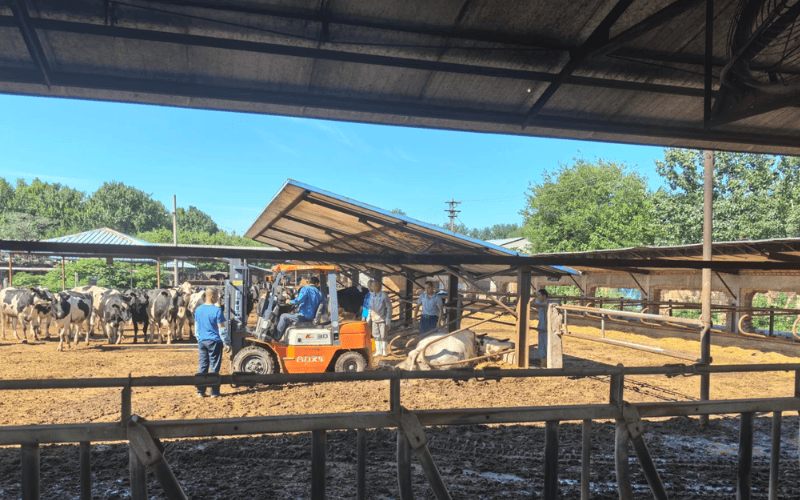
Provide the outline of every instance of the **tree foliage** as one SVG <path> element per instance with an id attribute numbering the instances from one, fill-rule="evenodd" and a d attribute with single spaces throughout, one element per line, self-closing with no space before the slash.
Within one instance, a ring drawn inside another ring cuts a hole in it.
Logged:
<path id="1" fill-rule="evenodd" d="M 105 182 L 97 191 L 90 196 L 86 204 L 86 216 L 88 225 L 92 228 L 103 227 L 109 227 L 127 234 L 132 234 L 171 226 L 167 210 L 161 202 L 152 199 L 150 194 L 120 182 Z"/>
<path id="2" fill-rule="evenodd" d="M 75 275 L 78 274 L 78 286 L 88 285 L 91 280 L 96 280 L 97 285 L 116 289 L 139 288 L 148 289 L 157 288 L 157 271 L 155 263 L 132 263 L 118 260 L 114 260 L 112 265 L 108 265 L 104 259 L 82 259 L 65 263 L 65 283 L 67 290 L 75 286 Z M 24 272 L 14 273 L 13 280 L 14 286 L 43 286 L 54 292 L 62 291 L 62 273 L 61 266 L 59 265 L 44 275 L 32 275 Z M 161 280 L 161 287 L 169 286 L 170 271 L 162 265 Z"/>
<path id="3" fill-rule="evenodd" d="M 715 152 L 715 178 L 713 194 L 713 241 L 732 241 L 742 239 L 764 239 L 797 236 L 800 219 L 800 193 L 796 188 L 800 179 L 800 163 L 796 157 L 779 157 L 757 154 Z M 660 229 L 658 239 L 659 245 L 698 243 L 702 241 L 703 207 L 703 177 L 704 155 L 702 151 L 676 149 L 666 149 L 664 161 L 656 161 L 657 172 L 665 179 L 666 186 L 655 193 L 654 202 L 658 217 L 656 225 Z"/>
<path id="4" fill-rule="evenodd" d="M 177 207 L 177 224 L 179 233 L 188 232 L 196 232 L 214 234 L 220 231 L 211 216 L 193 206 L 189 206 L 188 210 L 181 207 Z"/>
<path id="5" fill-rule="evenodd" d="M 593 164 L 580 159 L 570 166 L 562 164 L 554 173 L 544 172 L 543 182 L 529 186 L 527 207 L 521 212 L 526 220 L 522 232 L 530 240 L 533 253 L 582 251 L 652 244 L 655 238 L 655 228 L 653 222 L 653 203 L 644 178 L 633 172 L 624 164 L 600 160 Z"/>

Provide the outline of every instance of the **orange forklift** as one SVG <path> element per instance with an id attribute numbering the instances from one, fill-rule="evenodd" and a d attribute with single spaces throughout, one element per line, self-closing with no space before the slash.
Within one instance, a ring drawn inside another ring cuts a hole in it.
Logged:
<path id="1" fill-rule="evenodd" d="M 319 373 L 327 371 L 346 372 L 360 372 L 371 368 L 375 346 L 366 322 L 360 321 L 339 322 L 337 290 L 337 269 L 333 266 L 297 265 L 279 265 L 272 268 L 276 273 L 271 291 L 257 310 L 258 322 L 255 330 L 241 328 L 233 332 L 233 348 L 232 371 L 259 374 L 290 373 Z M 286 312 L 285 301 L 291 295 L 285 287 L 285 279 L 289 272 L 298 275 L 317 275 L 320 279 L 320 289 L 323 299 L 313 320 L 299 323 L 288 327 L 281 341 L 276 340 L 274 336 L 281 312 Z"/>

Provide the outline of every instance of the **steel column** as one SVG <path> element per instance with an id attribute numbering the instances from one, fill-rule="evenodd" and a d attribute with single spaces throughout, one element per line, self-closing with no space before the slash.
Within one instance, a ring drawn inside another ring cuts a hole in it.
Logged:
<path id="1" fill-rule="evenodd" d="M 543 498 L 546 500 L 556 500 L 559 494 L 558 481 L 559 421 L 547 421 L 545 428 L 544 478 L 544 493 Z"/>
<path id="2" fill-rule="evenodd" d="M 781 442 L 782 412 L 776 411 L 773 415 L 772 427 L 771 446 L 770 473 L 768 495 L 768 500 L 778 500 L 779 477 Z"/>
<path id="3" fill-rule="evenodd" d="M 366 440 L 367 436 L 366 429 L 360 428 L 357 431 L 357 500 L 366 500 Z"/>
<path id="4" fill-rule="evenodd" d="M 738 455 L 737 484 L 737 489 L 736 500 L 750 500 L 752 493 L 752 479 L 751 475 L 753 462 L 752 458 L 753 450 L 753 427 L 754 413 L 742 413 L 740 419 L 740 439 Z"/>
<path id="5" fill-rule="evenodd" d="M 22 500 L 39 500 L 40 496 L 40 448 L 38 443 L 23 443 L 21 446 L 21 480 Z"/>
<path id="6" fill-rule="evenodd" d="M 703 215 L 703 262 L 712 261 L 712 243 L 713 239 L 712 228 L 713 199 L 714 161 L 714 152 L 706 150 L 704 165 L 704 192 Z M 700 362 L 706 364 L 711 364 L 711 330 L 712 326 L 711 303 L 711 269 L 705 267 L 702 271 L 701 310 L 701 320 L 703 324 L 700 341 L 701 345 Z M 710 374 L 701 374 L 700 401 L 707 401 L 710 397 Z M 708 423 L 708 416 L 701 416 L 700 421 L 703 426 Z"/>
<path id="7" fill-rule="evenodd" d="M 517 331 L 516 358 L 517 367 L 522 368 L 529 368 L 529 350 L 528 346 L 529 342 L 528 337 L 530 318 L 531 276 L 531 268 L 528 266 L 519 267 L 518 273 L 517 288 L 517 322 L 516 327 Z"/>
<path id="8" fill-rule="evenodd" d="M 453 332 L 460 329 L 459 320 L 458 302 L 459 292 L 458 286 L 459 278 L 451 273 L 448 282 L 448 307 L 450 308 L 447 312 L 448 331 Z"/>
<path id="9" fill-rule="evenodd" d="M 414 280 L 406 278 L 405 287 L 405 298 L 408 302 L 404 304 L 403 308 L 403 312 L 404 316 L 403 319 L 405 325 L 409 325 L 413 322 L 412 311 L 413 306 L 412 304 L 413 298 L 413 294 Z"/>
<path id="10" fill-rule="evenodd" d="M 80 495 L 81 500 L 92 500 L 91 468 L 91 456 L 90 458 L 91 446 L 89 441 L 81 441 L 79 445 L 80 483 L 81 492 Z"/>
<path id="11" fill-rule="evenodd" d="M 591 443 L 591 431 L 592 421 L 587 419 L 582 421 L 582 447 L 581 470 L 581 500 L 589 500 L 590 496 L 590 480 L 591 482 L 590 469 Z"/>
<path id="12" fill-rule="evenodd" d="M 311 468 L 311 496 L 312 500 L 324 500 L 326 497 L 326 430 L 314 430 L 312 433 Z"/>

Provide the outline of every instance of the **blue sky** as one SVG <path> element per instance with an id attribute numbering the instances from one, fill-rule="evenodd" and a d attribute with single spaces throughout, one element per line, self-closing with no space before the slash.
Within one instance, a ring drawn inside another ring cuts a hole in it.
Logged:
<path id="1" fill-rule="evenodd" d="M 663 148 L 395 127 L 272 116 L 139 105 L 46 98 L 0 95 L 0 175 L 13 183 L 18 178 L 60 182 L 90 194 L 105 181 L 119 181 L 145 191 L 171 209 L 172 195 L 176 193 L 179 207 L 193 205 L 210 214 L 222 228 L 242 234 L 288 177 L 386 209 L 402 208 L 409 216 L 431 223 L 445 223 L 445 200 L 462 200 L 460 220 L 470 227 L 484 227 L 499 223 L 520 223 L 528 182 L 541 182 L 543 170 L 552 171 L 577 157 L 623 161 L 634 167 L 656 189 L 660 184 L 653 160 L 663 158 Z"/>

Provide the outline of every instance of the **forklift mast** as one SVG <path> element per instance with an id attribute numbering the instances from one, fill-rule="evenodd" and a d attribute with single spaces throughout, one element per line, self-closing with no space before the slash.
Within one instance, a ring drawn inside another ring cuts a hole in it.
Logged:
<path id="1" fill-rule="evenodd" d="M 230 259 L 230 267 L 229 278 L 225 283 L 224 312 L 227 322 L 229 334 L 233 342 L 234 351 L 238 351 L 239 345 L 242 336 L 246 335 L 244 331 L 247 323 L 247 313 L 246 309 L 247 301 L 247 296 L 250 292 L 251 278 L 251 274 L 246 260 L 236 259 Z"/>

